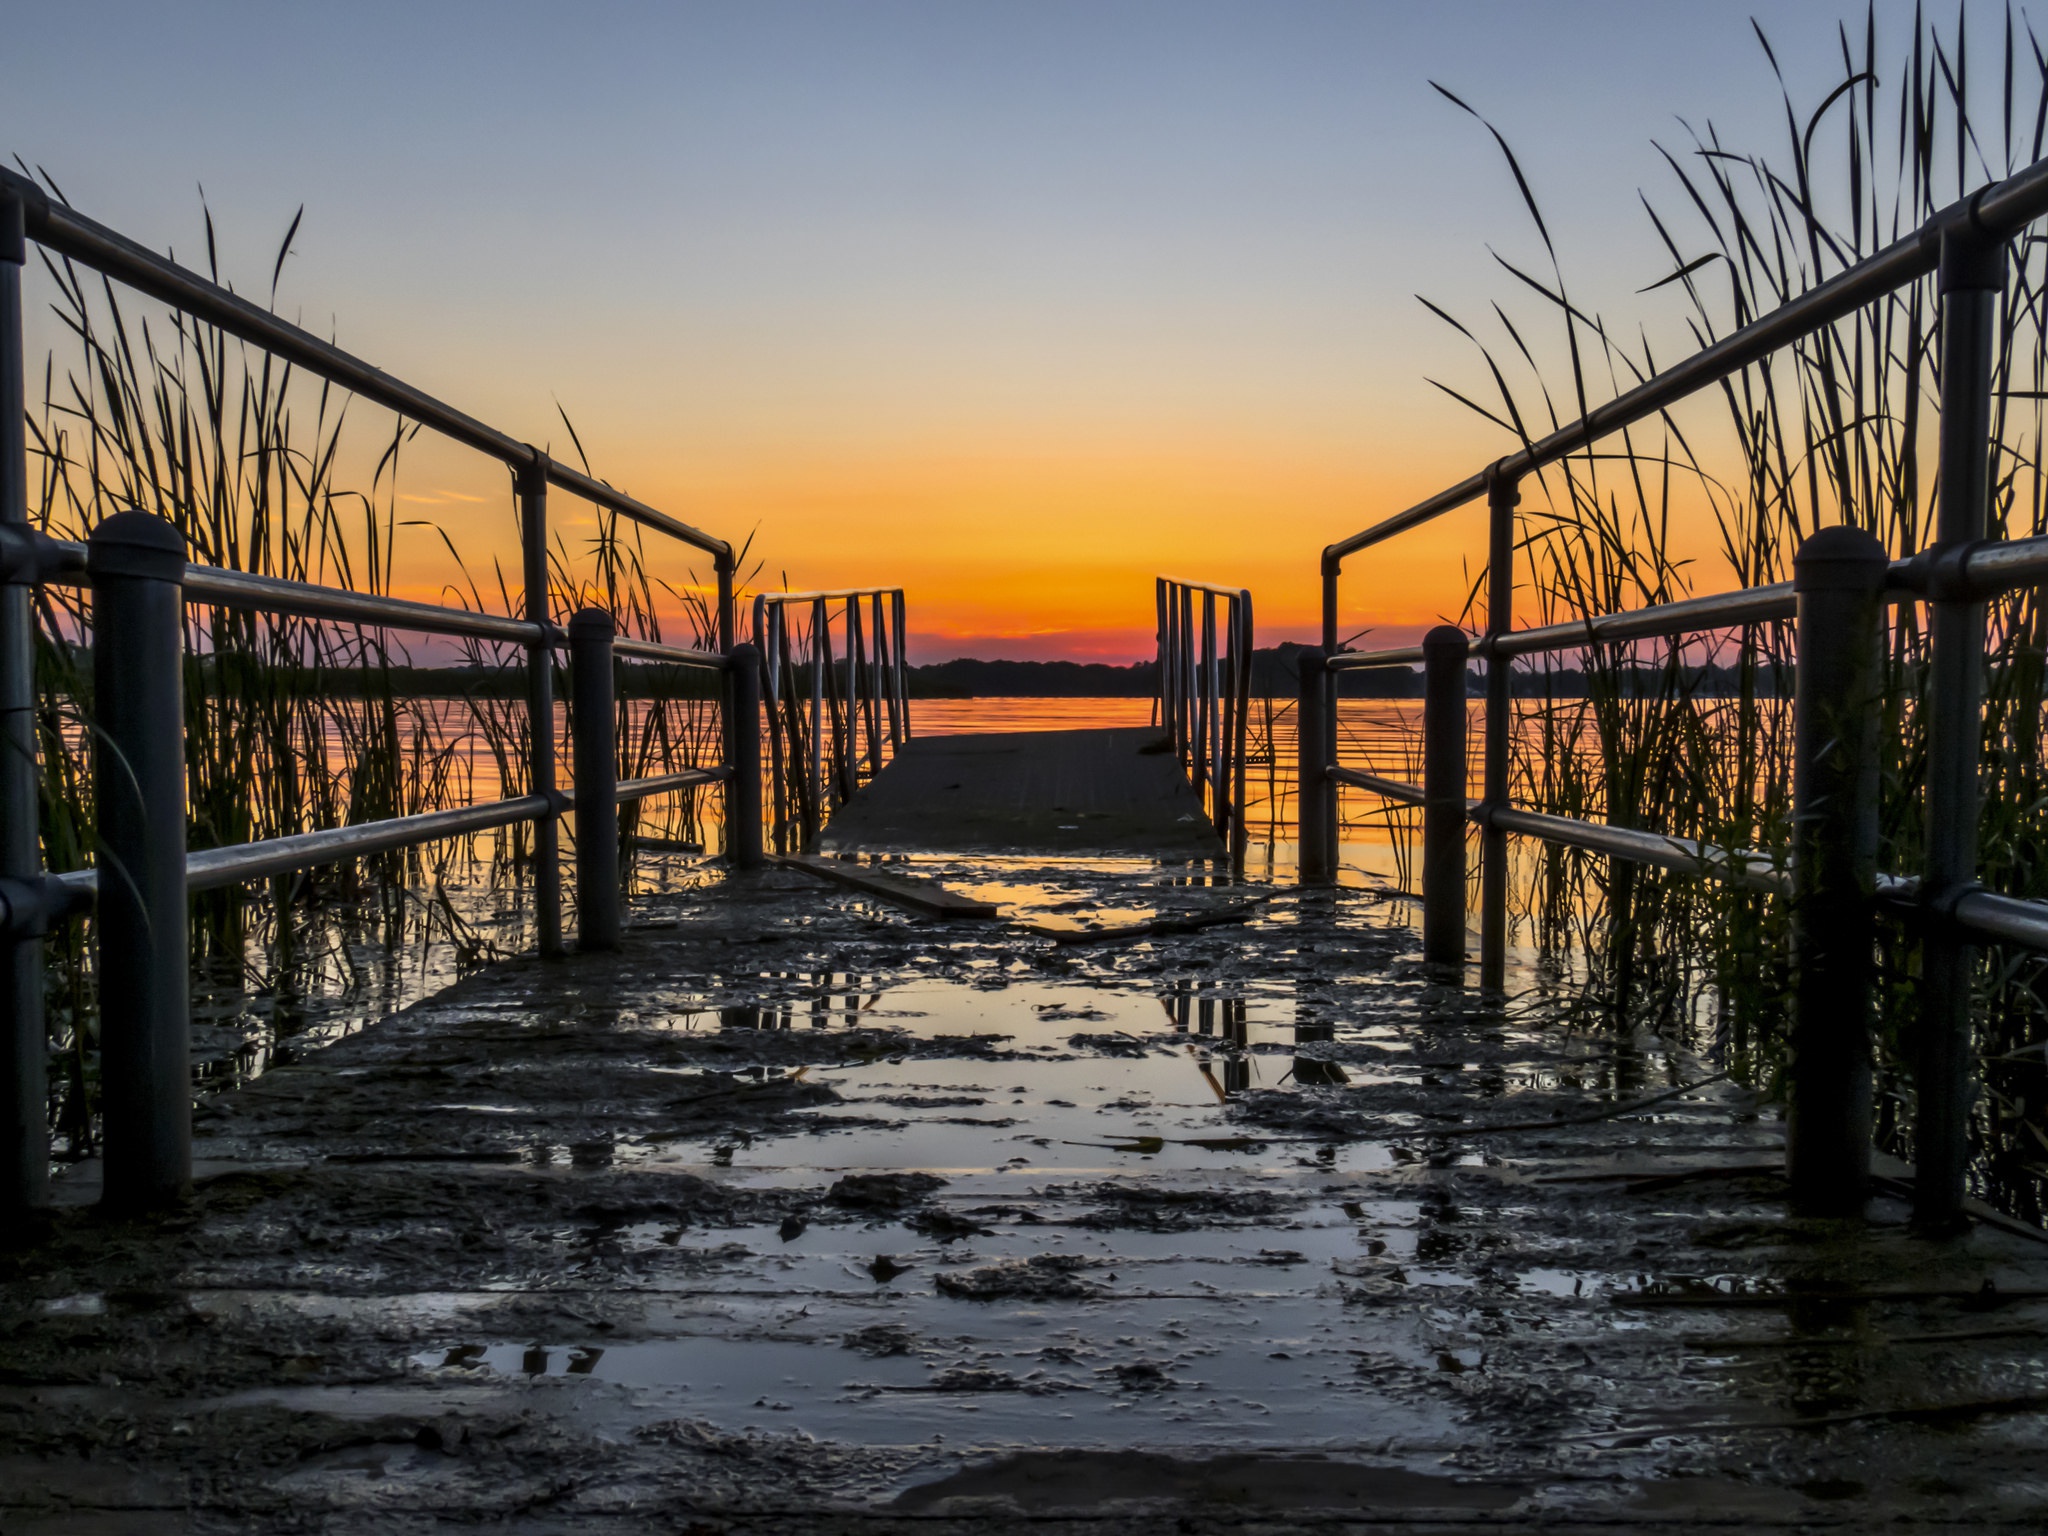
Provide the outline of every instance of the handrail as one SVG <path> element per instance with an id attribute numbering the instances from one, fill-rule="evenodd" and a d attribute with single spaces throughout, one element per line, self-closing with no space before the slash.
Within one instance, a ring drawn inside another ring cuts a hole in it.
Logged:
<path id="1" fill-rule="evenodd" d="M 1337 584 L 1345 558 L 1484 496 L 1489 506 L 1486 633 L 1474 640 L 1448 625 L 1431 633 L 1455 669 L 1425 709 L 1424 738 L 1458 742 L 1448 774 L 1464 780 L 1465 660 L 1474 653 L 1487 665 L 1481 853 L 1481 980 L 1503 986 L 1508 920 L 1507 833 L 1790 896 L 1795 971 L 1826 979 L 1795 988 L 1788 1166 L 1797 1200 L 1816 1212 L 1840 1214 L 1859 1205 L 1868 1173 L 1873 935 L 1861 927 L 1910 889 L 1920 926 L 1919 1059 L 1916 1065 L 1916 1219 L 1937 1229 L 1960 1219 L 1969 1155 L 1972 938 L 2048 948 L 2048 904 L 1995 895 L 1976 888 L 1985 599 L 2048 579 L 2048 538 L 1989 540 L 1996 311 L 2008 287 L 2005 244 L 2048 211 L 2048 158 L 1955 202 L 1873 255 L 1423 502 L 1326 546 L 1321 553 L 1322 647 L 1302 667 L 1301 876 L 1309 884 L 1335 877 L 1338 785 L 1359 784 L 1407 800 L 1414 789 L 1336 766 L 1333 672 L 1413 662 L 1413 651 L 1340 653 Z M 1517 504 L 1523 480 L 1817 332 L 1904 285 L 1938 272 L 1939 437 L 1933 538 L 1921 553 L 1892 562 L 1872 535 L 1844 526 L 1815 531 L 1801 543 L 1793 581 L 1527 629 L 1512 627 Z M 1508 664 L 1515 656 L 1797 620 L 1792 865 L 1784 872 L 1763 855 L 1514 808 L 1509 779 L 1513 700 Z M 1916 879 L 1874 873 L 1879 757 L 1874 712 L 1839 708 L 1877 686 L 1886 603 L 1928 604 L 1924 872 Z M 1424 952 L 1432 963 L 1463 964 L 1464 839 L 1455 828 L 1437 845 L 1429 820 L 1449 807 L 1435 790 L 1425 797 Z"/>
<path id="2" fill-rule="evenodd" d="M 1591 618 L 1473 638 L 1470 654 L 1481 657 L 1511 657 L 1640 639 L 1677 636 L 1793 619 L 1797 606 L 1792 582 L 1780 582 L 1614 612 Z M 1919 600 L 1936 593 L 1979 601 L 2022 586 L 2048 582 L 2048 535 L 2031 538 L 1971 544 L 1938 561 L 1925 555 L 1891 561 L 1886 580 L 1888 598 L 1894 602 Z M 1415 646 L 1372 652 L 1341 652 L 1327 659 L 1327 668 L 1337 672 L 1422 662 L 1424 648 Z"/>
<path id="3" fill-rule="evenodd" d="M 755 603 L 773 605 L 825 601 L 834 601 L 877 596 L 902 597 L 904 589 L 897 587 L 859 587 L 854 588 L 796 592 L 786 591 L 774 591 L 755 594 Z"/>
<path id="4" fill-rule="evenodd" d="M 832 809 L 850 799 L 910 738 L 906 595 L 901 587 L 858 587 L 804 592 L 762 592 L 754 597 L 753 636 L 762 658 L 763 693 L 768 725 L 768 766 L 774 848 L 781 855 L 813 846 Z M 805 607 L 811 611 L 807 632 L 793 626 L 788 610 Z M 840 651 L 833 653 L 833 605 L 839 605 Z M 807 634 L 809 655 L 800 654 Z"/>
<path id="5" fill-rule="evenodd" d="M 729 542 L 698 530 L 605 485 L 145 247 L 56 200 L 31 179 L 0 168 L 0 194 L 20 200 L 27 237 L 65 257 L 78 260 L 133 289 L 184 311 L 514 468 L 538 464 L 550 483 L 729 562 L 734 556 Z"/>
<path id="6" fill-rule="evenodd" d="M 1168 731 L 1178 759 L 1217 833 L 1228 845 L 1233 867 L 1242 871 L 1249 847 L 1247 748 L 1254 637 L 1253 599 L 1248 588 L 1159 576 L 1154 579 L 1157 631 L 1157 704 L 1159 724 Z M 1225 606 L 1220 629 L 1216 607 Z"/>
<path id="7" fill-rule="evenodd" d="M 619 637 L 613 643 L 613 654 L 621 658 L 646 660 L 718 670 L 731 670 L 731 658 L 725 654 L 669 645 L 664 643 Z"/>
<path id="8" fill-rule="evenodd" d="M 1184 590 L 1209 593 L 1219 597 L 1249 599 L 1251 595 L 1248 588 L 1168 576 L 1156 578 Z"/>

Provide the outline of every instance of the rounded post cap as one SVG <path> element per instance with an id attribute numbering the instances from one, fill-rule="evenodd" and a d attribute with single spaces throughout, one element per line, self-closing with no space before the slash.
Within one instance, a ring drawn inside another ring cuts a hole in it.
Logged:
<path id="1" fill-rule="evenodd" d="M 1454 651 L 1461 656 L 1468 653 L 1470 646 L 1470 638 L 1466 632 L 1456 625 L 1444 624 L 1432 628 L 1423 638 L 1421 643 L 1425 652 Z"/>
<path id="2" fill-rule="evenodd" d="M 93 529 L 87 540 L 87 570 L 90 578 L 129 577 L 180 583 L 186 562 L 186 538 L 168 521 L 147 511 L 131 510 L 105 518 Z"/>
<path id="3" fill-rule="evenodd" d="M 1846 525 L 1837 525 L 1816 531 L 1801 543 L 1794 557 L 1794 591 L 1882 588 L 1890 562 L 1882 543 L 1868 531 Z"/>
<path id="4" fill-rule="evenodd" d="M 617 631 L 613 616 L 609 611 L 594 607 L 585 607 L 577 611 L 571 618 L 567 627 L 567 631 L 572 641 L 611 640 L 616 637 Z"/>

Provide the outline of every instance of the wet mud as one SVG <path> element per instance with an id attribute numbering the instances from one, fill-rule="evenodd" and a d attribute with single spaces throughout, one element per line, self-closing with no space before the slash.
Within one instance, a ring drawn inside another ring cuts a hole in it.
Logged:
<path id="1" fill-rule="evenodd" d="M 2048 1243 L 1986 1225 L 1941 1243 L 1914 1237 L 1889 1193 L 1864 1224 L 1794 1221 L 1784 1210 L 1778 1111 L 1675 1042 L 1622 1027 L 1589 1028 L 1530 988 L 1502 1005 L 1442 985 L 1418 964 L 1404 906 L 1366 891 L 1254 893 L 1183 866 L 979 860 L 917 866 L 1017 921 L 942 924 L 782 870 L 642 901 L 620 955 L 505 964 L 200 1105 L 201 1178 L 188 1207 L 142 1223 L 98 1216 L 88 1166 L 64 1181 L 68 1204 L 0 1257 L 0 1531 L 412 1531 L 481 1523 L 506 1531 L 1475 1530 L 1538 1524 L 1605 1528 L 2037 1527 L 2048 1504 Z M 1154 931 L 1065 945 L 1049 934 L 1149 923 Z M 1172 927 L 1266 894 L 1245 921 Z"/>

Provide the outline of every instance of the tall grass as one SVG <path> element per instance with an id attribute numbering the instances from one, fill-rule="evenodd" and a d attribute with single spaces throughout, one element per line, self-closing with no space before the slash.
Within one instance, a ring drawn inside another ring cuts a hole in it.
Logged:
<path id="1" fill-rule="evenodd" d="M 1928 277 L 1729 378 L 1715 396 L 1594 445 L 1525 483 L 1517 571 L 1519 622 L 1559 622 L 1707 591 L 1786 580 L 1797 544 L 1815 529 L 1842 522 L 1872 531 L 1895 557 L 1915 554 L 1933 535 L 1939 305 Z M 1837 80 L 1809 104 L 1782 86 L 1785 138 L 1775 150 L 1740 150 L 1709 123 L 1664 153 L 1676 190 L 1644 206 L 1671 265 L 1645 287 L 1680 291 L 1688 346 L 1705 346 L 1902 236 L 1960 196 L 2038 159 L 2048 147 L 2048 59 L 2026 22 L 2008 8 L 1988 45 L 1961 13 L 1947 26 L 1918 13 L 1902 37 L 1880 38 L 1874 12 L 1840 30 Z M 1788 844 L 1791 638 L 1787 625 L 1761 625 L 1675 646 L 1602 646 L 1526 669 L 1514 765 L 1516 797 L 1543 809 L 1783 854 Z M 1786 917 L 1775 900 L 1551 849 L 1536 856 L 1521 918 L 1536 944 L 1590 956 L 1599 993 L 1664 1024 L 1704 1026 L 1739 1071 L 1771 1084 L 1784 1058 Z M 1497 305 L 1489 338 L 1441 313 L 1480 347 L 1492 403 L 1458 397 L 1525 443 L 1676 360 L 1610 326 L 1572 297 L 1531 183 L 1513 166 L 1546 266 L 1502 265 L 1544 317 L 1542 331 Z M 2026 897 L 2048 893 L 2048 761 L 2042 753 L 2044 606 L 2031 590 L 1991 604 L 1980 860 L 1986 886 Z M 1987 1083 L 1975 1122 L 1980 1186 L 2018 1211 L 2039 1217 L 2048 1178 L 2043 967 L 2032 955 L 1992 950 L 1979 979 L 1979 1040 Z M 2033 232 L 2016 241 L 1996 338 L 1993 535 L 2048 533 L 2042 401 L 2048 397 L 2048 241 Z M 1902 605 L 1888 628 L 1882 812 L 1884 868 L 1910 874 L 1922 854 L 1926 632 L 1922 610 Z M 1911 1037 L 1917 960 L 1909 935 L 1892 928 L 1883 940 L 1880 1139 L 1910 1157 Z M 1710 517 L 1719 558 L 1698 572 L 1681 558 L 1680 525 Z M 1556 668 L 1583 665 L 1585 697 L 1565 697 Z M 1732 667 L 1729 686 L 1701 687 L 1705 660 Z M 1764 66 L 1779 65 L 1759 27 Z"/>
<path id="2" fill-rule="evenodd" d="M 105 516 L 139 506 L 174 523 L 197 562 L 370 593 L 388 592 L 398 569 L 400 467 L 419 426 L 399 419 L 363 443 L 347 394 L 190 316 L 138 309 L 100 275 L 45 255 L 52 311 L 70 350 L 45 362 L 41 403 L 28 420 L 34 518 L 52 536 L 84 540 Z M 406 691 L 412 655 L 392 631 L 189 605 L 186 611 L 186 757 L 191 847 L 220 846 L 526 792 L 529 730 L 518 649 L 471 641 L 461 655 L 475 670 L 465 697 L 433 700 Z M 393 957 L 439 943 L 461 964 L 498 952 L 474 922 L 489 908 L 512 943 L 522 930 L 530 830 L 522 825 L 482 838 L 427 845 L 194 900 L 194 956 L 201 1017 L 249 1006 L 285 1015 L 307 988 L 371 986 L 364 947 Z M 56 585 L 39 589 L 37 666 L 44 853 L 53 870 L 92 863 L 90 589 Z M 587 548 L 556 537 L 550 560 L 550 606 L 559 622 L 587 602 L 611 609 L 627 633 L 660 639 L 662 593 L 691 630 L 684 643 L 709 646 L 716 626 L 697 582 L 666 588 L 654 577 L 637 528 L 602 513 Z M 94 956 L 90 921 L 65 925 L 48 949 L 51 1044 L 61 1063 L 52 1105 L 62 1148 L 80 1154 L 92 1144 L 95 1066 Z M 673 689 L 622 699 L 617 727 L 624 776 L 718 759 L 717 702 Z M 524 608 L 495 563 L 487 593 L 442 531 L 462 575 L 443 601 L 504 614 Z M 651 813 L 662 826 L 701 838 L 694 796 L 670 797 Z M 268 269 L 273 307 L 297 218 Z M 205 224 L 208 276 L 222 280 L 211 216 Z M 482 884 L 485 902 L 451 900 L 450 886 Z"/>

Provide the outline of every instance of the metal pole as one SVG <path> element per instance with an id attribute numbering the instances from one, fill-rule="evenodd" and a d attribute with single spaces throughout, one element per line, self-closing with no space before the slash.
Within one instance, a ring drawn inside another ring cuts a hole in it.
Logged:
<path id="1" fill-rule="evenodd" d="M 1225 829 L 1224 792 L 1219 759 L 1221 744 L 1220 702 L 1222 694 L 1217 636 L 1215 594 L 1205 591 L 1202 595 L 1202 620 L 1204 776 L 1209 793 L 1212 821 L 1220 835 Z"/>
<path id="2" fill-rule="evenodd" d="M 898 711 L 899 699 L 896 684 L 896 657 L 900 649 L 900 636 L 893 624 L 893 604 L 885 605 L 886 593 L 878 592 L 873 597 L 876 638 L 876 695 L 882 702 L 882 710 L 888 726 L 887 738 L 891 753 L 900 748 L 902 739 Z"/>
<path id="3" fill-rule="evenodd" d="M 139 510 L 108 517 L 88 540 L 87 570 L 93 587 L 94 789 L 98 831 L 98 912 L 101 1073 L 104 1132 L 104 1203 L 111 1209 L 134 1212 L 173 1203 L 190 1190 L 191 1108 L 188 908 L 185 871 L 186 809 L 182 688 L 184 540 L 172 524 Z"/>
<path id="4" fill-rule="evenodd" d="M 528 622 L 550 625 L 547 559 L 547 483 L 545 455 L 534 449 L 532 460 L 518 468 L 518 488 L 522 541 L 525 616 Z M 527 648 L 530 793 L 553 801 L 557 787 L 552 667 L 553 647 L 544 640 Z M 551 809 L 533 823 L 536 939 L 541 955 L 551 957 L 563 952 L 558 815 Z"/>
<path id="5" fill-rule="evenodd" d="M 814 820 L 822 824 L 824 802 L 824 758 L 823 735 L 825 723 L 825 673 L 830 661 L 829 626 L 825 601 L 817 598 L 812 605 L 811 646 L 811 681 L 812 685 L 810 763 Z M 808 838 L 815 838 L 820 827 L 814 825 L 808 828 Z"/>
<path id="6" fill-rule="evenodd" d="M 784 677 L 784 648 L 781 643 L 782 606 L 757 598 L 755 632 L 757 644 L 762 648 L 764 675 L 764 707 L 768 730 L 771 795 L 770 811 L 775 849 L 778 854 L 790 853 L 785 733 L 781 706 Z"/>
<path id="7" fill-rule="evenodd" d="M 1427 964 L 1462 969 L 1465 956 L 1466 928 L 1467 728 L 1467 637 L 1461 629 L 1447 625 L 1433 628 L 1423 640 L 1425 678 L 1423 792 L 1423 955 Z"/>
<path id="8" fill-rule="evenodd" d="M 899 748 L 912 735 L 907 690 L 907 631 L 905 594 L 899 589 L 892 593 L 892 602 L 896 642 L 895 661 L 895 683 L 898 699 L 902 736 L 896 744 Z"/>
<path id="9" fill-rule="evenodd" d="M 1338 602 L 1339 570 L 1336 565 L 1326 560 L 1321 572 L 1322 624 L 1322 644 L 1326 656 L 1336 654 L 1338 647 L 1337 629 L 1338 625 L 1337 606 Z"/>
<path id="10" fill-rule="evenodd" d="M 571 727 L 573 752 L 579 949 L 586 951 L 609 951 L 618 948 L 622 925 L 613 646 L 615 627 L 611 613 L 587 607 L 577 612 L 569 622 Z"/>
<path id="11" fill-rule="evenodd" d="M 1235 666 L 1235 733 L 1233 758 L 1234 772 L 1232 781 L 1233 809 L 1231 844 L 1233 870 L 1242 873 L 1248 850 L 1249 834 L 1245 811 L 1247 792 L 1247 748 L 1252 660 L 1254 653 L 1254 628 L 1252 598 L 1248 590 L 1230 599 L 1234 633 L 1232 650 Z"/>
<path id="12" fill-rule="evenodd" d="M 1794 1005 L 1790 1044 L 1787 1167 L 1795 1206 L 1812 1215 L 1846 1215 L 1860 1212 L 1868 1194 L 1873 1116 L 1873 1018 L 1884 602 L 1887 557 L 1879 540 L 1863 530 L 1838 525 L 1805 539 L 1796 554 L 1794 584 L 1798 597 L 1791 917 Z"/>
<path id="13" fill-rule="evenodd" d="M 1168 667 L 1167 640 L 1167 583 L 1164 577 L 1155 577 L 1155 611 L 1156 633 L 1155 656 L 1155 722 L 1163 728 L 1167 726 L 1167 689 Z"/>
<path id="14" fill-rule="evenodd" d="M 1192 593 L 1183 587 L 1179 589 L 1179 660 L 1177 666 L 1181 688 L 1180 717 L 1180 742 L 1191 769 L 1195 761 L 1198 728 L 1195 707 L 1196 694 L 1195 627 L 1193 615 Z"/>
<path id="15" fill-rule="evenodd" d="M 763 863 L 760 747 L 762 699 L 760 653 L 755 646 L 741 643 L 731 651 L 732 697 L 734 701 L 734 747 L 727 797 L 728 841 L 734 868 L 755 869 Z"/>
<path id="16" fill-rule="evenodd" d="M 863 641 L 861 616 L 857 597 L 844 599 L 846 678 L 844 729 L 841 744 L 841 776 L 844 796 L 850 799 L 860 788 L 862 679 Z"/>
<path id="17" fill-rule="evenodd" d="M 19 936 L 10 941 L 0 936 L 0 1009 L 4 1009 L 5 1042 L 0 1042 L 0 1214 L 35 1208 L 47 1203 L 49 1163 L 47 1045 L 42 986 L 43 946 L 39 937 Z M 37 880 L 42 874 L 38 822 L 38 766 L 35 721 L 33 590 L 25 582 L 0 585 L 0 877 L 23 881 Z M 0 529 L 23 532 L 28 526 L 21 280 L 25 256 L 24 209 L 17 197 L 0 198 Z"/>
<path id="18" fill-rule="evenodd" d="M 1492 824 L 1490 813 L 1481 822 L 1481 986 L 1496 992 L 1505 986 L 1508 868 L 1506 831 Z M 1503 636 L 1513 627 L 1513 564 L 1518 487 L 1515 481 L 1495 476 L 1489 487 L 1488 638 Z M 1509 752 L 1512 712 L 1509 660 L 1490 653 L 1487 658 L 1483 798 L 1487 812 L 1509 806 Z"/>
<path id="19" fill-rule="evenodd" d="M 886 690 L 886 660 L 888 637 L 881 592 L 877 591 L 870 597 L 870 614 L 872 630 L 870 653 L 869 723 L 871 764 L 873 771 L 879 772 L 883 764 L 882 725 L 885 707 L 893 704 L 893 698 Z"/>
<path id="20" fill-rule="evenodd" d="M 1926 847 L 1922 894 L 1936 920 L 1924 925 L 1917 1086 L 1915 1220 L 1924 1230 L 1949 1230 L 1963 1220 L 1972 1099 L 1974 945 L 1941 918 L 1951 902 L 1974 882 L 1976 871 L 1985 603 L 1937 593 L 1930 605 L 1927 748 Z M 1941 350 L 1937 552 L 1987 536 L 1990 493 L 1989 449 L 1994 322 L 2005 279 L 2005 246 L 1960 222 L 1942 232 L 1939 270 Z"/>
<path id="21" fill-rule="evenodd" d="M 1304 649 L 1298 653 L 1299 683 L 1297 729 L 1298 765 L 1297 773 L 1298 881 L 1307 887 L 1334 883 L 1334 867 L 1328 856 L 1335 786 L 1326 773 L 1330 762 L 1324 745 L 1329 732 L 1326 713 L 1330 705 L 1329 675 L 1322 650 Z"/>
<path id="22" fill-rule="evenodd" d="M 717 627 L 717 650 L 730 652 L 734 642 L 734 579 L 733 556 L 714 556 L 717 593 L 716 623 Z"/>

